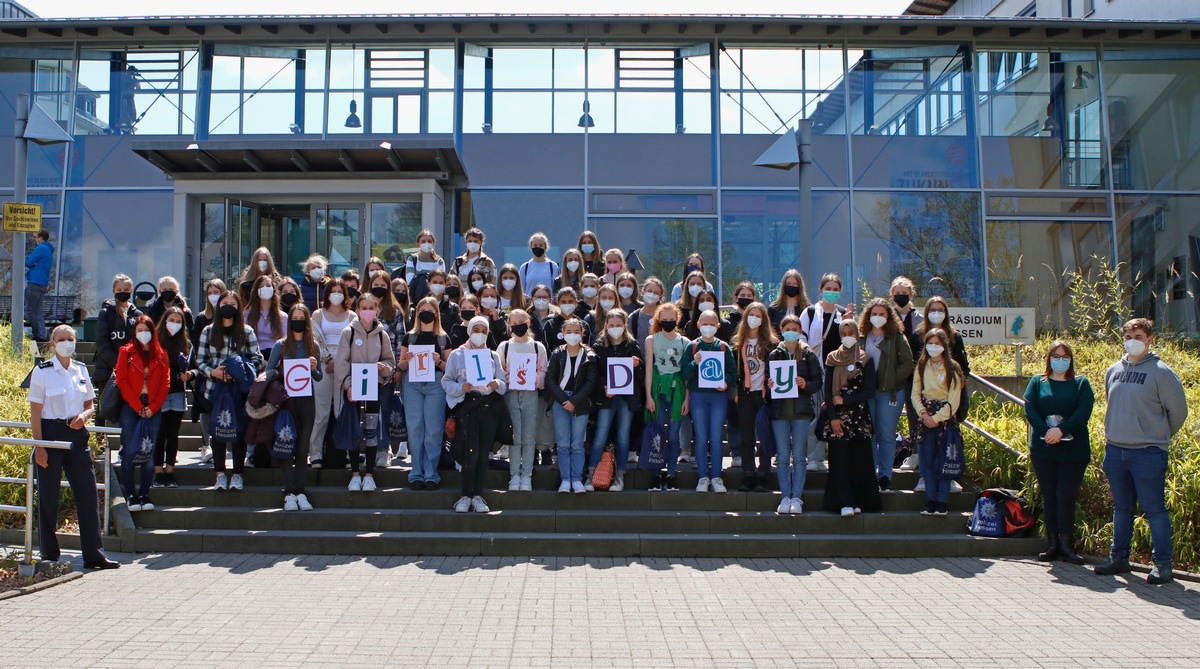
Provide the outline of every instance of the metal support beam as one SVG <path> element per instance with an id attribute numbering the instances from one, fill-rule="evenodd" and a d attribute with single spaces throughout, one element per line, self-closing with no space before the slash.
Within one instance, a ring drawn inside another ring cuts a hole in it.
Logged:
<path id="1" fill-rule="evenodd" d="M 348 172 L 358 172 L 357 166 L 350 154 L 345 150 L 340 150 L 338 156 L 339 161 Z"/>
<path id="2" fill-rule="evenodd" d="M 303 172 L 308 172 L 312 171 L 312 166 L 298 150 L 292 150 L 290 157 L 291 162 L 299 169 Z"/>
<path id="3" fill-rule="evenodd" d="M 266 167 L 261 160 L 253 151 L 245 150 L 243 153 L 243 161 L 258 173 L 266 173 Z"/>

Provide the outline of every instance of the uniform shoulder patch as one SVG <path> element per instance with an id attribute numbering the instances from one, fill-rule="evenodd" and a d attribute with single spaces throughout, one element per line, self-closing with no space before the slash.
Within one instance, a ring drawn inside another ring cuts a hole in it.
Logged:
<path id="1" fill-rule="evenodd" d="M 48 369 L 52 368 L 54 364 L 53 360 L 48 360 L 38 364 L 37 367 L 41 369 Z"/>

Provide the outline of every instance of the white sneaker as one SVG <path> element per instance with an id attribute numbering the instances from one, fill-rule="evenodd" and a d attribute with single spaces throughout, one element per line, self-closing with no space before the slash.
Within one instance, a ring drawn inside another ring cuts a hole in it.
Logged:
<path id="1" fill-rule="evenodd" d="M 348 485 L 348 491 L 362 491 L 363 487 L 362 478 L 356 474 L 351 479 Z"/>
<path id="2" fill-rule="evenodd" d="M 200 460 L 201 464 L 211 463 L 213 459 L 213 454 L 210 445 L 202 445 L 200 456 Z"/>
<path id="3" fill-rule="evenodd" d="M 453 508 L 454 511 L 458 513 L 467 513 L 470 509 L 472 500 L 469 497 L 463 496 L 458 499 Z"/>
<path id="4" fill-rule="evenodd" d="M 251 458 L 251 457 L 248 456 L 244 462 L 244 466 L 247 468 L 254 468 L 255 466 Z"/>
<path id="5" fill-rule="evenodd" d="M 903 471 L 916 471 L 919 467 L 919 460 L 918 456 L 914 454 L 906 458 L 901 464 L 899 469 Z"/>
<path id="6" fill-rule="evenodd" d="M 571 493 L 571 485 L 569 481 L 564 481 L 560 485 L 558 492 L 561 493 Z"/>
<path id="7" fill-rule="evenodd" d="M 508 487 L 508 491 L 519 491 L 521 486 L 522 477 L 518 476 L 512 476 L 509 483 Z"/>
<path id="8" fill-rule="evenodd" d="M 382 448 L 378 450 L 376 462 L 376 467 L 387 467 L 390 461 L 390 452 Z"/>
<path id="9" fill-rule="evenodd" d="M 216 474 L 216 479 L 214 485 L 214 490 L 228 490 L 228 481 L 227 476 L 224 472 L 220 472 Z"/>
<path id="10" fill-rule="evenodd" d="M 230 489 L 240 491 L 244 489 L 244 483 L 243 476 L 239 474 L 233 474 L 229 485 Z"/>
<path id="11" fill-rule="evenodd" d="M 365 492 L 372 492 L 376 491 L 377 487 L 374 478 L 372 474 L 367 474 L 363 479 L 362 483 L 361 490 Z"/>
<path id="12" fill-rule="evenodd" d="M 790 501 L 790 514 L 797 515 L 802 514 L 803 501 L 799 498 L 792 498 Z"/>
<path id="13" fill-rule="evenodd" d="M 474 512 L 481 513 L 489 513 L 490 509 L 485 500 L 480 496 L 475 496 L 471 501 L 471 508 Z"/>
<path id="14" fill-rule="evenodd" d="M 926 490 L 925 481 L 923 477 L 918 480 L 918 482 L 914 488 L 914 492 L 922 492 Z"/>
<path id="15" fill-rule="evenodd" d="M 827 463 L 823 461 L 819 461 L 817 464 L 817 470 L 815 471 L 822 472 L 828 472 L 828 467 Z"/>
<path id="16" fill-rule="evenodd" d="M 950 488 L 949 492 L 954 493 L 962 493 L 963 489 L 959 482 L 952 480 L 950 484 Z"/>
<path id="17" fill-rule="evenodd" d="M 678 461 L 680 463 L 688 463 L 692 461 L 690 454 L 686 452 L 680 454 Z"/>
<path id="18" fill-rule="evenodd" d="M 596 491 L 590 475 L 584 485 L 584 490 L 587 492 L 593 492 Z"/>
<path id="19" fill-rule="evenodd" d="M 155 508 L 155 506 L 148 497 L 142 497 L 141 511 L 153 511 Z"/>
<path id="20" fill-rule="evenodd" d="M 321 459 L 313 459 L 310 463 L 310 468 L 313 469 L 318 470 L 322 469 L 323 464 Z"/>
<path id="21" fill-rule="evenodd" d="M 284 511 L 297 511 L 299 510 L 297 498 L 294 494 L 289 494 L 285 496 L 283 508 Z"/>
<path id="22" fill-rule="evenodd" d="M 142 511 L 142 506 L 138 498 L 128 498 L 127 507 L 130 512 L 138 512 Z"/>
<path id="23" fill-rule="evenodd" d="M 696 492 L 701 493 L 705 493 L 709 492 L 710 485 L 711 481 L 708 477 L 701 477 L 698 481 L 696 488 Z"/>
<path id="24" fill-rule="evenodd" d="M 407 457 L 407 442 L 401 442 L 397 447 L 391 462 L 394 464 L 400 464 L 406 461 Z"/>
<path id="25" fill-rule="evenodd" d="M 638 453 L 630 452 L 628 456 L 627 462 L 631 464 L 638 464 Z"/>
<path id="26" fill-rule="evenodd" d="M 574 481 L 571 485 L 572 492 L 578 494 L 582 494 L 588 491 L 580 481 Z"/>
<path id="27" fill-rule="evenodd" d="M 624 490 L 624 484 L 623 475 L 616 475 L 609 489 L 610 492 L 620 492 Z"/>
<path id="28" fill-rule="evenodd" d="M 815 461 L 809 461 L 806 466 L 806 471 L 811 472 L 818 472 L 818 463 Z"/>
<path id="29" fill-rule="evenodd" d="M 532 485 L 531 476 L 525 476 L 521 478 L 520 485 L 520 491 L 526 492 L 530 492 L 532 489 Z"/>
<path id="30" fill-rule="evenodd" d="M 783 498 L 777 508 L 776 511 L 777 514 L 782 515 L 791 513 L 791 500 L 788 498 Z"/>
<path id="31" fill-rule="evenodd" d="M 509 457 L 509 445 L 502 445 L 497 454 L 498 458 L 507 460 Z"/>
<path id="32" fill-rule="evenodd" d="M 713 493 L 726 493 L 727 489 L 724 483 L 722 478 L 718 477 L 713 479 L 711 482 Z"/>
<path id="33" fill-rule="evenodd" d="M 846 517 L 854 515 L 854 507 L 843 507 L 840 512 L 841 516 Z"/>
<path id="34" fill-rule="evenodd" d="M 736 456 L 731 459 L 731 467 L 736 468 L 741 467 L 742 463 L 742 459 L 740 456 Z"/>
<path id="35" fill-rule="evenodd" d="M 296 496 L 297 505 L 300 511 L 309 511 L 313 510 L 313 507 L 309 501 L 305 494 L 300 494 Z"/>
<path id="36" fill-rule="evenodd" d="M 862 513 L 862 512 L 861 508 L 857 507 L 854 507 L 853 510 L 856 515 L 858 515 Z"/>

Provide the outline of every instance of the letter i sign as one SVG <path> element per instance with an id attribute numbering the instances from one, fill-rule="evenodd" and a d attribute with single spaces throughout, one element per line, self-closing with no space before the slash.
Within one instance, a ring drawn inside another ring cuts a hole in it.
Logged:
<path id="1" fill-rule="evenodd" d="M 362 364 L 356 363 L 351 366 L 351 401 L 379 401 L 379 388 L 378 384 L 379 376 L 377 364 L 372 363 Z"/>

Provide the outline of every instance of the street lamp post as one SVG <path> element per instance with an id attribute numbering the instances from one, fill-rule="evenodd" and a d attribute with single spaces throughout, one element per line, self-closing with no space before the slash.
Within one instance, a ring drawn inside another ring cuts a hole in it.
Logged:
<path id="1" fill-rule="evenodd" d="M 807 281 L 812 279 L 812 166 L 813 162 L 811 141 L 812 123 L 807 119 L 801 119 L 795 130 L 790 129 L 778 139 L 755 161 L 754 165 L 787 171 L 799 166 L 799 223 L 800 243 L 808 249 L 800 254 L 798 269 Z"/>

